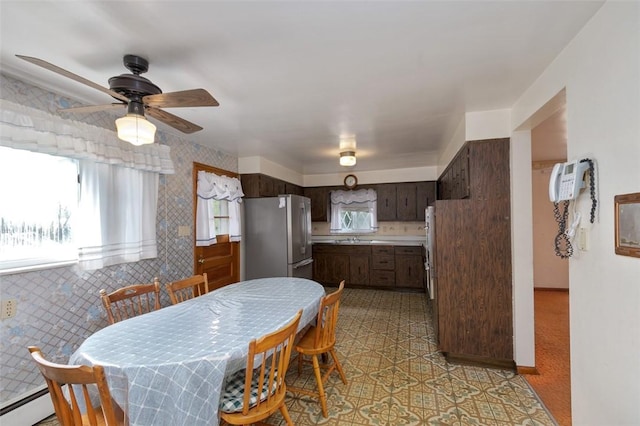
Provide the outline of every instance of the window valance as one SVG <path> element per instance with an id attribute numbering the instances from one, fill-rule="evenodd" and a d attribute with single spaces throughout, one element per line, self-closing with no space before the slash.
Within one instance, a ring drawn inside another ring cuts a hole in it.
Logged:
<path id="1" fill-rule="evenodd" d="M 345 204 L 360 203 L 373 202 L 377 201 L 377 195 L 375 190 L 371 189 L 362 189 L 358 190 L 347 191 L 339 190 L 331 191 L 330 198 L 331 196 L 331 204 Z"/>
<path id="2" fill-rule="evenodd" d="M 198 198 L 210 199 L 234 201 L 244 196 L 242 189 L 240 180 L 233 177 L 221 176 L 201 170 L 198 172 L 197 191 Z"/>
<path id="3" fill-rule="evenodd" d="M 196 219 L 196 246 L 208 246 L 216 244 L 219 230 L 216 229 L 212 208 L 212 200 L 228 201 L 229 236 L 230 242 L 237 242 L 241 241 L 241 219 L 240 204 L 244 195 L 242 189 L 240 180 L 233 177 L 221 176 L 202 170 L 198 172 L 197 186 Z"/>
<path id="4" fill-rule="evenodd" d="M 122 166 L 139 170 L 167 174 L 174 174 L 174 167 L 170 155 L 170 146 L 155 144 L 140 146 L 135 146 L 118 139 L 114 131 L 72 120 L 62 118 L 43 111 L 0 99 L 0 145 L 8 147 L 96 162 Z"/>

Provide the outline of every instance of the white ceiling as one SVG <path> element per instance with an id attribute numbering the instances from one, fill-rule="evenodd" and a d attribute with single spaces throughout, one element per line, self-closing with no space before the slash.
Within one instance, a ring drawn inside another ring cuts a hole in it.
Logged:
<path id="1" fill-rule="evenodd" d="M 338 161 L 340 135 L 356 136 L 358 161 L 353 171 L 436 165 L 436 154 L 466 112 L 509 108 L 600 7 L 602 1 L 386 1 L 366 2 L 344 1 L 255 2 L 157 1 L 0 1 L 0 35 L 2 72 L 89 104 L 111 103 L 110 96 L 15 58 L 15 54 L 38 57 L 106 87 L 109 77 L 128 72 L 122 65 L 122 55 L 132 53 L 147 57 L 151 66 L 146 76 L 166 92 L 205 87 L 220 103 L 219 107 L 168 109 L 173 113 L 205 128 L 188 137 L 201 144 L 222 149 L 240 157 L 261 156 L 303 174 L 341 172 Z M 159 129 L 178 134 L 170 127 L 157 122 Z"/>

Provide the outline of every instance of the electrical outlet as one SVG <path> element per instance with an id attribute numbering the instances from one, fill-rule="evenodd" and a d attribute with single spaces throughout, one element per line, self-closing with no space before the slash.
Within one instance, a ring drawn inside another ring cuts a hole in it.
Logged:
<path id="1" fill-rule="evenodd" d="M 6 319 L 14 317 L 16 315 L 17 305 L 17 299 L 8 299 L 6 300 L 2 300 L 1 302 L 0 319 Z"/>
<path id="2" fill-rule="evenodd" d="M 588 251 L 590 247 L 589 234 L 589 229 L 585 227 L 580 227 L 578 230 L 578 246 L 581 251 Z"/>
<path id="3" fill-rule="evenodd" d="M 190 226 L 186 225 L 188 226 L 182 225 L 184 226 L 178 226 L 178 236 L 190 236 L 191 230 Z"/>

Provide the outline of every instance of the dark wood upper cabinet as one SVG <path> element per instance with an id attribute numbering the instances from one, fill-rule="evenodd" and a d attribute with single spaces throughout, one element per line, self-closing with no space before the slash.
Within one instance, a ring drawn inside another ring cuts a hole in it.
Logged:
<path id="1" fill-rule="evenodd" d="M 264 174 L 255 173 L 253 174 L 244 174 L 240 176 L 241 182 L 245 196 L 249 198 L 262 197 L 270 197 L 285 194 L 291 194 L 302 195 L 302 187 L 291 183 L 280 180 Z"/>
<path id="2" fill-rule="evenodd" d="M 435 181 L 425 181 L 421 182 L 417 182 L 417 198 L 416 207 L 417 209 L 416 220 L 422 222 L 425 220 L 425 211 L 428 206 L 434 204 L 436 200 L 437 186 Z"/>
<path id="3" fill-rule="evenodd" d="M 286 182 L 285 183 L 285 194 L 290 194 L 303 196 L 303 187 L 293 184 Z"/>
<path id="4" fill-rule="evenodd" d="M 436 181 L 423 181 L 421 182 L 415 182 L 384 184 L 375 185 L 378 199 L 377 212 L 379 221 L 425 221 L 425 208 L 436 200 Z"/>
<path id="5" fill-rule="evenodd" d="M 329 197 L 330 187 L 305 187 L 303 190 L 304 196 L 308 197 L 311 201 L 311 218 L 313 222 L 326 222 L 328 219 L 328 213 Z"/>
<path id="6" fill-rule="evenodd" d="M 468 141 L 460 150 L 438 179 L 438 199 L 475 199 L 477 200 L 509 197 L 509 168 L 504 166 L 504 157 L 508 158 L 509 148 L 509 139 L 486 139 L 488 140 Z"/>
<path id="7" fill-rule="evenodd" d="M 377 184 L 374 188 L 377 192 L 377 215 L 378 221 L 393 221 L 397 220 L 397 210 L 396 212 L 397 199 L 396 184 Z"/>
<path id="8" fill-rule="evenodd" d="M 469 149 L 468 145 L 464 145 L 445 169 L 438 180 L 438 199 L 460 199 L 469 198 L 470 194 L 469 181 Z"/>
<path id="9" fill-rule="evenodd" d="M 396 218 L 400 221 L 413 221 L 417 220 L 417 183 L 398 183 L 396 186 Z"/>
<path id="10" fill-rule="evenodd" d="M 504 198 L 510 198 L 510 173 L 508 164 L 509 160 L 509 139 L 491 139 L 485 140 L 469 142 L 468 145 L 469 152 L 468 157 L 469 181 L 468 186 L 470 190 L 469 198 L 480 200 Z"/>

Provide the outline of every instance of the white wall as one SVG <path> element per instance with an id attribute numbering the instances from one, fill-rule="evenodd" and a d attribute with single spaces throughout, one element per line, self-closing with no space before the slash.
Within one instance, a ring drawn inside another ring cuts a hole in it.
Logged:
<path id="1" fill-rule="evenodd" d="M 518 367 L 535 367 L 535 346 L 533 279 L 533 253 L 531 179 L 531 131 L 520 131 L 511 134 L 510 155 L 511 214 L 512 258 L 514 338 L 514 360 Z"/>
<path id="2" fill-rule="evenodd" d="M 348 174 L 353 174 L 357 176 L 358 184 L 367 184 L 386 183 L 405 182 L 424 181 L 437 180 L 437 166 L 419 167 L 398 169 L 367 171 L 356 171 L 345 169 L 344 173 L 335 173 L 308 175 L 304 175 L 304 187 L 343 185 L 344 177 Z"/>
<path id="3" fill-rule="evenodd" d="M 358 171 L 346 167 L 342 173 L 333 173 L 302 175 L 292 170 L 259 156 L 252 157 L 242 157 L 238 159 L 238 169 L 240 174 L 259 173 L 263 174 L 305 187 L 342 185 L 344 178 L 347 174 L 356 174 L 359 184 L 391 183 L 398 182 L 407 182 L 431 180 L 437 180 L 438 166 L 429 166 L 386 170 Z"/>
<path id="4" fill-rule="evenodd" d="M 510 137 L 511 132 L 510 125 L 510 109 L 502 109 L 500 110 L 474 112 L 465 113 L 465 141 L 499 138 L 505 138 Z"/>
<path id="5" fill-rule="evenodd" d="M 260 173 L 298 185 L 303 186 L 303 176 L 299 173 L 259 156 L 253 156 L 251 157 L 242 157 L 238 158 L 238 173 L 243 174 Z"/>
<path id="6" fill-rule="evenodd" d="M 590 229 L 591 249 L 570 260 L 570 301 L 572 404 L 573 423 L 577 425 L 640 425 L 640 259 L 614 255 L 614 237 L 613 196 L 619 194 L 640 191 L 640 62 L 640 2 L 607 2 L 576 37 L 518 100 L 512 110 L 512 128 L 516 129 L 537 110 L 562 89 L 566 88 L 568 136 L 568 159 L 590 157 L 596 160 L 600 207 L 597 221 Z M 588 217 L 588 196 L 578 206 L 584 217 Z M 529 320 L 518 316 L 517 321 Z"/>

